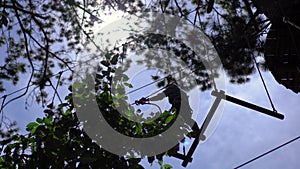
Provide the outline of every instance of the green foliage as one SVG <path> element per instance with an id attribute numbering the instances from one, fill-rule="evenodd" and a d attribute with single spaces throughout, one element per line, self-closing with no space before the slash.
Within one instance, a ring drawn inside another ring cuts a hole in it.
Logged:
<path id="1" fill-rule="evenodd" d="M 169 169 L 174 168 L 172 166 L 168 164 L 164 164 L 163 167 L 165 169 Z"/>
<path id="2" fill-rule="evenodd" d="M 12 137 L 3 139 L 0 144 L 5 147 L 4 148 L 1 153 L 0 160 L 0 166 L 7 168 L 86 168 L 90 167 L 95 168 L 144 168 L 138 164 L 140 160 L 132 160 L 121 158 L 102 149 L 95 143 L 80 129 L 79 124 L 72 108 L 69 105 L 63 108 L 68 108 L 67 112 L 57 109 L 54 117 L 45 117 L 36 119 L 36 122 L 32 122 L 27 125 L 27 131 L 30 132 L 26 135 L 22 135 L 14 134 Z"/>
<path id="3" fill-rule="evenodd" d="M 79 83 L 73 83 L 73 90 L 78 90 L 77 95 L 72 95 L 72 93 L 65 97 L 66 102 L 58 105 L 56 109 L 48 108 L 44 110 L 45 117 L 41 118 L 37 118 L 35 122 L 29 123 L 26 128 L 29 134 L 21 135 L 14 133 L 10 135 L 4 135 L 1 144 L 4 147 L 1 152 L 0 161 L 0 165 L 9 168 L 86 168 L 90 167 L 95 168 L 143 168 L 139 163 L 142 159 L 129 159 L 115 155 L 101 148 L 86 134 L 80 126 L 80 122 L 78 121 L 72 101 L 72 97 L 76 97 L 89 100 L 92 90 L 86 89 L 86 85 Z M 112 75 L 102 72 L 97 75 L 103 77 L 101 83 L 97 84 L 98 88 L 97 100 L 99 104 L 99 109 L 110 125 L 121 133 L 133 137 L 148 137 L 156 135 L 166 130 L 175 119 L 175 116 L 166 111 L 161 117 L 151 123 L 143 123 L 141 119 L 141 115 L 135 114 L 135 109 L 126 102 L 128 98 L 123 95 L 118 95 L 117 99 L 122 104 L 126 104 L 127 108 L 127 115 L 136 120 L 132 121 L 124 117 L 117 111 L 113 108 L 114 104 L 110 90 L 113 84 L 104 81 Z M 161 164 L 164 154 L 161 154 L 155 157 L 148 157 L 149 163 L 153 163 L 156 157 Z M 116 85 L 122 89 L 121 93 L 124 92 L 124 86 L 132 86 L 128 83 Z M 110 64 L 106 67 L 113 71 L 112 64 Z M 164 164 L 162 168 L 170 168 L 170 165 Z M 138 118 L 140 119 L 140 122 L 136 122 Z M 120 78 L 123 80 L 129 78 Z"/>

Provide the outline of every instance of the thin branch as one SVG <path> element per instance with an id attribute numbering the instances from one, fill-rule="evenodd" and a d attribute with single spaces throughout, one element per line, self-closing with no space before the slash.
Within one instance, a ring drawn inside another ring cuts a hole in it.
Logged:
<path id="1" fill-rule="evenodd" d="M 83 7 L 77 4 L 75 6 L 79 8 L 90 15 L 94 18 L 97 18 L 98 21 L 103 22 L 103 20 L 102 20 L 98 17 L 93 14 L 89 11 L 87 10 Z"/>
<path id="2" fill-rule="evenodd" d="M 92 43 L 97 49 L 98 50 L 102 52 L 103 52 L 100 48 L 89 35 L 80 24 L 78 20 L 79 19 L 76 19 L 76 23 L 77 23 L 80 29 L 88 39 L 88 40 L 92 42 Z M 77 16 L 78 17 L 79 17 L 75 9 L 73 7 L 73 10 Z"/>
<path id="3" fill-rule="evenodd" d="M 197 9 L 194 17 L 194 25 L 196 25 L 197 17 L 199 14 Z"/>
<path id="4" fill-rule="evenodd" d="M 214 6 L 213 9 L 217 14 L 218 15 L 222 17 L 222 18 L 228 22 L 228 21 L 226 17 L 227 16 L 225 16 L 218 11 Z"/>
<path id="5" fill-rule="evenodd" d="M 254 15 L 253 12 L 251 8 L 251 6 L 248 0 L 243 0 L 244 3 L 247 11 L 250 16 L 251 19 Z"/>
<path id="6" fill-rule="evenodd" d="M 54 95 L 52 99 L 52 104 L 54 102 L 55 96 L 57 96 L 60 102 L 63 103 L 63 102 L 60 96 L 59 95 L 57 90 L 59 85 L 60 78 L 62 74 L 61 72 L 59 75 L 58 81 L 55 87 L 50 79 L 48 79 L 48 80 L 50 84 L 50 85 L 53 89 L 54 91 Z"/>
<path id="7" fill-rule="evenodd" d="M 50 39 L 49 39 L 47 34 L 41 22 L 34 17 L 33 18 L 33 19 L 37 25 L 38 25 L 44 36 L 46 44 L 45 47 L 46 57 L 44 61 L 44 70 L 43 75 L 41 80 L 43 81 L 44 77 L 45 79 L 47 75 L 47 71 L 49 56 L 49 50 L 50 52 L 49 46 L 50 48 L 49 43 Z M 44 84 L 39 84 L 42 85 Z"/>
<path id="8" fill-rule="evenodd" d="M 63 59 L 59 57 L 54 53 L 48 50 L 48 52 L 52 55 L 57 59 L 63 63 L 68 69 L 72 71 L 72 69 L 67 62 L 63 60 Z M 37 40 L 32 36 L 30 32 L 26 31 L 27 35 L 29 35 L 30 38 L 40 47 L 44 50 L 46 51 L 48 49 L 46 48 L 41 44 L 40 44 L 38 40 Z"/>
<path id="9" fill-rule="evenodd" d="M 4 114 L 3 110 L 4 106 L 3 108 L 6 98 L 7 98 L 7 95 L 3 95 L 5 96 L 2 96 L 2 100 L 3 98 L 0 110 L 0 115 L 2 112 L 1 119 L 1 123 L 2 125 Z M 0 124 L 0 126 L 1 126 L 1 125 Z"/>
<path id="10" fill-rule="evenodd" d="M 84 10 L 82 16 L 81 24 L 85 23 L 84 22 L 84 18 L 85 18 L 86 11 Z M 83 1 L 83 5 L 84 9 L 86 8 L 87 7 L 86 2 L 85 0 Z"/>
<path id="11" fill-rule="evenodd" d="M 106 0 L 106 3 L 110 4 L 108 5 L 112 7 L 112 9 L 116 11 L 115 7 L 114 7 L 110 1 L 111 0 Z"/>
<path id="12" fill-rule="evenodd" d="M 179 11 L 181 15 L 181 18 L 183 15 L 186 19 L 186 17 L 183 13 L 181 8 L 178 3 L 177 0 L 174 0 L 175 3 L 177 8 L 178 8 Z"/>
<path id="13" fill-rule="evenodd" d="M 180 7 L 178 2 L 176 1 L 178 0 L 174 0 L 177 8 L 178 8 L 179 11 L 181 15 L 181 17 L 184 17 L 188 22 L 192 24 L 196 27 L 200 29 L 201 29 L 199 26 L 195 25 L 193 21 L 192 21 L 185 15 L 184 14 L 182 11 L 181 7 Z"/>
<path id="14" fill-rule="evenodd" d="M 15 8 L 14 8 L 16 15 L 16 17 L 19 23 L 21 30 L 22 30 L 25 42 L 25 48 L 27 57 L 32 69 L 32 73 L 31 74 L 25 90 L 25 92 L 24 92 L 20 95 L 11 99 L 4 104 L 3 107 L 3 108 L 7 106 L 9 103 L 22 97 L 26 95 L 29 89 L 31 81 L 33 77 L 34 73 L 34 67 L 32 61 L 30 57 L 28 46 L 28 42 L 27 37 L 25 31 L 26 33 L 26 29 L 25 29 L 21 20 L 20 17 L 18 10 Z M 13 6 L 16 6 L 15 1 L 16 0 L 12 0 Z"/>
<path id="15" fill-rule="evenodd" d="M 159 0 L 160 7 L 162 11 L 163 14 L 165 12 L 163 8 L 163 6 L 161 0 Z"/>
<path id="16" fill-rule="evenodd" d="M 1 4 L 1 7 L 5 8 L 9 8 L 15 10 L 16 10 L 29 14 L 33 16 L 35 16 L 42 19 L 46 20 L 48 18 L 45 16 L 43 16 L 37 13 L 34 13 L 30 11 L 24 10 L 27 9 L 23 7 L 23 8 L 18 7 L 14 5 Z"/>

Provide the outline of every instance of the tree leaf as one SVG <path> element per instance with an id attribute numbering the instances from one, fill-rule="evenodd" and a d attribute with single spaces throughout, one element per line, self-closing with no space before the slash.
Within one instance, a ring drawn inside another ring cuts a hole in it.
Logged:
<path id="1" fill-rule="evenodd" d="M 27 126 L 26 126 L 28 130 L 30 130 L 35 127 L 39 126 L 39 124 L 35 122 L 30 122 L 32 123 L 27 124 Z"/>
<path id="2" fill-rule="evenodd" d="M 50 118 L 45 118 L 44 121 L 46 125 L 51 125 L 52 123 Z"/>
<path id="3" fill-rule="evenodd" d="M 39 118 L 38 118 L 35 120 L 39 123 L 43 123 L 44 122 L 43 119 Z"/>
<path id="4" fill-rule="evenodd" d="M 174 118 L 174 116 L 170 116 L 165 120 L 165 124 L 169 124 Z"/>
<path id="5" fill-rule="evenodd" d="M 106 53 L 105 56 L 106 59 L 110 59 L 111 55 L 108 53 Z"/>
<path id="6" fill-rule="evenodd" d="M 153 155 L 152 157 L 148 157 L 148 161 L 151 165 L 153 163 L 155 159 Z"/>
<path id="7" fill-rule="evenodd" d="M 133 88 L 133 85 L 129 83 L 124 83 L 124 85 L 130 88 Z"/>
<path id="8" fill-rule="evenodd" d="M 109 67 L 110 63 L 109 65 L 109 62 L 103 60 L 103 61 L 100 62 L 101 64 L 107 67 Z"/>
<path id="9" fill-rule="evenodd" d="M 35 122 L 32 122 L 28 124 L 26 129 L 28 132 L 29 130 L 31 134 L 34 134 L 35 133 L 37 128 L 38 128 L 39 124 Z"/>
<path id="10" fill-rule="evenodd" d="M 2 24 L 5 25 L 7 28 L 8 23 L 8 19 L 4 16 L 2 16 L 1 22 L 1 26 Z"/>
<path id="11" fill-rule="evenodd" d="M 174 168 L 172 166 L 168 164 L 165 164 L 163 165 L 165 169 L 169 169 Z"/>
<path id="12" fill-rule="evenodd" d="M 111 64 L 115 65 L 116 63 L 117 65 L 119 54 L 116 54 L 116 56 L 115 54 L 111 60 Z"/>

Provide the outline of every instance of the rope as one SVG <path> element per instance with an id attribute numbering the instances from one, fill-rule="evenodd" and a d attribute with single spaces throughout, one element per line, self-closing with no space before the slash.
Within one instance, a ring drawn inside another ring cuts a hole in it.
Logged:
<path id="1" fill-rule="evenodd" d="M 257 70 L 258 70 L 259 75 L 264 87 L 266 93 L 270 103 L 274 112 L 278 112 L 277 111 L 274 105 L 269 92 L 267 86 L 263 77 L 257 61 L 256 60 L 252 52 L 251 51 L 250 55 L 254 62 Z M 249 49 L 251 49 L 251 47 L 247 36 L 245 34 L 244 36 L 245 38 Z"/>
<path id="2" fill-rule="evenodd" d="M 277 111 L 274 105 L 269 92 L 264 79 L 262 75 L 261 71 L 257 62 L 254 56 L 251 54 L 252 57 L 255 63 L 257 69 L 259 73 L 259 75 L 263 84 L 265 90 L 271 105 L 274 112 L 278 112 Z"/>
<path id="3" fill-rule="evenodd" d="M 216 84 L 215 80 L 213 76 L 213 72 L 211 68 L 211 77 L 214 90 L 217 91 L 218 90 Z"/>
<path id="4" fill-rule="evenodd" d="M 300 56 L 299 53 L 298 49 L 297 48 L 296 42 L 290 27 L 290 23 L 293 27 L 294 25 L 298 30 L 299 28 L 299 27 L 293 23 L 288 20 L 287 17 L 287 16 L 280 3 L 280 2 L 277 1 L 277 0 L 274 2 L 276 2 L 279 8 L 282 15 L 284 16 L 282 22 L 283 20 L 283 22 L 288 24 L 288 28 L 290 36 L 291 36 L 292 42 L 294 44 L 296 52 L 297 55 Z"/>
<path id="5" fill-rule="evenodd" d="M 161 109 L 157 104 L 153 103 L 144 103 L 147 104 L 152 105 L 158 108 L 160 112 L 160 114 L 162 114 L 162 110 Z"/>
<path id="6" fill-rule="evenodd" d="M 0 126 L 1 126 L 3 121 L 4 113 L 2 113 L 3 109 L 4 107 L 4 105 L 7 95 L 2 96 L 2 98 L 3 98 L 0 110 L 0 114 L 1 112 L 2 114 L 1 119 Z"/>
<path id="7" fill-rule="evenodd" d="M 294 27 L 299 30 L 300 30 L 300 26 L 296 25 L 294 22 L 290 21 L 287 17 L 283 17 L 283 22 L 288 24 Z"/>
<path id="8" fill-rule="evenodd" d="M 143 105 L 147 104 L 152 105 L 158 108 L 160 113 L 161 114 L 162 114 L 162 110 L 161 109 L 157 104 L 149 102 L 141 103 L 137 103 L 135 102 L 130 105 Z"/>
<path id="9" fill-rule="evenodd" d="M 212 80 L 213 87 L 215 91 L 218 91 L 216 83 L 214 77 L 214 73 L 211 65 L 210 68 L 210 73 L 211 71 L 210 79 L 212 79 L 211 82 Z M 209 63 L 213 62 L 210 60 L 210 56 L 208 54 L 207 58 L 208 62 Z"/>
<path id="10" fill-rule="evenodd" d="M 297 137 L 286 142 L 280 145 L 279 146 L 272 149 L 252 159 L 234 168 L 235 169 L 241 168 L 242 167 L 252 162 L 254 162 L 254 161 L 259 159 L 266 155 L 267 155 L 279 149 L 280 148 L 281 148 L 288 145 L 289 144 L 299 139 L 300 139 L 300 136 Z"/>

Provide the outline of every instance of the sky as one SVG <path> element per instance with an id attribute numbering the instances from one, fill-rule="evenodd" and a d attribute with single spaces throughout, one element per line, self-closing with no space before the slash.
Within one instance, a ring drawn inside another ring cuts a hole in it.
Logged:
<path id="1" fill-rule="evenodd" d="M 281 120 L 265 115 L 259 113 L 255 111 L 225 101 L 225 106 L 222 118 L 215 132 L 203 143 L 199 144 L 193 156 L 194 160 L 185 168 L 192 169 L 200 168 L 217 169 L 223 168 L 227 169 L 236 167 L 243 163 L 292 139 L 300 135 L 299 126 L 300 128 L 300 105 L 300 96 L 287 89 L 275 81 L 271 73 L 265 72 L 263 75 L 266 82 L 274 104 L 278 112 L 285 114 L 285 119 Z M 300 139 L 262 158 L 242 167 L 246 169 L 254 168 L 257 169 L 263 169 L 267 168 L 278 169 L 284 168 L 293 169 L 300 167 L 300 161 L 297 159 L 300 152 Z M 267 108 L 271 109 L 271 107 L 258 74 L 254 74 L 250 82 L 243 85 L 235 85 L 227 83 L 227 87 L 226 94 L 261 106 Z M 165 158 L 165 162 L 171 164 L 176 168 L 181 168 L 181 161 L 171 157 L 172 158 Z M 157 164 L 153 164 L 151 168 L 157 168 Z"/>
<path id="2" fill-rule="evenodd" d="M 193 156 L 193 162 L 187 165 L 186 169 L 196 169 L 200 168 L 211 169 L 228 169 L 233 168 L 251 159 L 300 135 L 300 94 L 296 94 L 277 83 L 270 72 L 264 72 L 263 75 L 277 111 L 285 115 L 285 119 L 281 120 L 268 116 L 235 104 L 223 101 L 225 105 L 222 118 L 218 126 L 211 136 L 203 143 L 199 144 Z M 300 140 L 298 140 L 241 168 L 250 169 L 263 169 L 267 168 L 278 169 L 291 169 L 300 168 L 300 161 L 298 160 L 300 152 Z M 241 85 L 236 85 L 228 83 L 228 78 L 226 81 L 226 94 L 255 104 L 266 108 L 271 109 L 270 104 L 258 74 L 251 75 L 251 82 Z M 25 132 L 25 128 L 28 123 L 43 115 L 41 106 L 34 103 L 28 109 L 24 111 L 24 99 L 20 99 L 8 105 L 5 109 L 5 115 L 18 122 L 21 132 Z M 197 120 L 200 124 L 205 116 L 213 101 L 214 97 L 210 95 L 210 90 L 201 94 L 199 106 L 201 107 Z M 172 165 L 176 169 L 181 167 L 181 161 L 172 157 L 165 157 L 164 162 Z M 142 165 L 148 169 L 155 169 L 159 167 L 156 160 L 151 166 L 143 160 Z M 15 87 L 9 86 L 7 93 L 14 91 L 19 88 L 24 84 L 26 79 L 21 79 L 20 85 Z"/>

